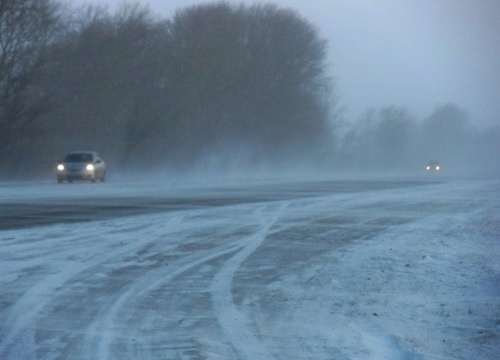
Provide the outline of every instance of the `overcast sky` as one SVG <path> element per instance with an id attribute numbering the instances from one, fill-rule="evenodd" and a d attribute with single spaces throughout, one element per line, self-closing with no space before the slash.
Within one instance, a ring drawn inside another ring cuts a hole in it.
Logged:
<path id="1" fill-rule="evenodd" d="M 424 118 L 437 106 L 452 102 L 468 111 L 472 122 L 482 126 L 500 124 L 500 0 L 270 0 L 260 1 L 248 0 L 226 0 L 226 2 L 252 4 L 258 2 L 273 3 L 294 9 L 317 28 L 321 37 L 328 41 L 330 73 L 336 82 L 336 90 L 341 104 L 347 107 L 346 117 L 355 119 L 366 109 L 372 107 L 377 109 L 387 106 L 405 106 L 419 118 Z M 132 0 L 127 2 L 146 4 L 155 14 L 169 19 L 178 9 L 195 4 L 210 2 L 201 0 Z M 73 5 L 85 3 L 105 5 L 112 11 L 124 0 L 63 0 Z"/>

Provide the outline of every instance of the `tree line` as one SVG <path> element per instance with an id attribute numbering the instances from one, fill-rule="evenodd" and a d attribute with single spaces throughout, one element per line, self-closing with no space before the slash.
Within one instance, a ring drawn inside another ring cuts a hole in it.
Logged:
<path id="1" fill-rule="evenodd" d="M 42 171 L 66 151 L 78 149 L 96 149 L 115 167 L 168 165 L 174 167 L 187 167 L 215 156 L 219 162 L 259 162 L 290 155 L 292 150 L 301 147 L 293 156 L 303 156 L 303 152 L 327 140 L 329 131 L 329 81 L 325 66 L 326 42 L 320 38 L 315 28 L 294 11 L 269 4 L 248 6 L 218 2 L 182 8 L 170 19 L 158 18 L 140 4 L 124 5 L 112 14 L 102 8 L 89 6 L 73 13 L 54 0 L 0 0 L 0 158 L 2 172 L 23 173 L 29 170 Z"/>
<path id="2" fill-rule="evenodd" d="M 352 121 L 342 127 L 342 134 L 338 135 L 335 159 L 336 168 L 345 170 L 358 169 L 371 172 L 384 173 L 403 172 L 410 175 L 423 170 L 425 164 L 431 161 L 441 162 L 443 173 L 450 175 L 463 175 L 475 177 L 500 177 L 500 162 L 497 158 L 500 151 L 500 126 L 478 128 L 472 125 L 470 117 L 466 110 L 455 104 L 449 103 L 436 107 L 425 119 L 418 119 L 404 106 L 391 106 L 378 109 L 368 109 L 356 121 Z"/>
<path id="3" fill-rule="evenodd" d="M 425 119 L 416 119 L 405 106 L 389 106 L 379 109 L 369 109 L 357 119 L 344 119 L 338 107 L 326 63 L 326 41 L 320 37 L 314 26 L 292 10 L 269 4 L 247 6 L 216 2 L 182 8 L 170 19 L 158 18 L 146 8 L 136 4 L 123 5 L 114 14 L 98 7 L 88 6 L 75 10 L 66 8 L 56 0 L 0 0 L 0 179 L 37 174 L 47 174 L 66 152 L 74 150 L 97 150 L 112 169 L 169 167 L 178 171 L 202 166 L 220 168 L 257 167 L 264 163 L 295 167 L 302 162 L 317 165 L 319 169 L 334 172 L 354 169 L 380 172 L 421 169 L 428 160 L 442 161 L 444 169 L 468 169 L 476 173 L 500 174 L 500 163 L 496 158 L 500 144 L 499 126 L 483 130 L 472 127 L 467 111 L 454 104 L 439 106 Z"/>

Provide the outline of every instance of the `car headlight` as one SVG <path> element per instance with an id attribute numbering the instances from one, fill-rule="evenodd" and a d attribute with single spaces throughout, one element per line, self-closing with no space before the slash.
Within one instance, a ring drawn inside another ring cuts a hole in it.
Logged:
<path id="1" fill-rule="evenodd" d="M 87 170 L 89 171 L 93 171 L 94 169 L 94 165 L 92 164 L 88 164 L 86 167 Z"/>
<path id="2" fill-rule="evenodd" d="M 63 164 L 58 164 L 57 166 L 57 170 L 59 171 L 63 171 L 65 168 Z"/>
<path id="3" fill-rule="evenodd" d="M 427 165 L 426 170 L 430 170 L 431 169 L 429 165 L 428 167 Z"/>
<path id="4" fill-rule="evenodd" d="M 440 170 L 440 166 L 436 166 L 435 168 L 437 172 L 438 171 Z"/>

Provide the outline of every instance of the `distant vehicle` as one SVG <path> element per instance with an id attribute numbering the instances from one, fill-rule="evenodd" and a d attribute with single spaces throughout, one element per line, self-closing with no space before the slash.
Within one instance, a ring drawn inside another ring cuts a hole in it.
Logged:
<path id="1" fill-rule="evenodd" d="M 426 164 L 425 170 L 428 172 L 437 172 L 441 171 L 441 166 L 438 162 L 432 161 Z"/>
<path id="2" fill-rule="evenodd" d="M 63 161 L 58 162 L 56 172 L 57 180 L 60 184 L 64 181 L 72 182 L 75 180 L 89 180 L 93 182 L 98 180 L 103 181 L 105 180 L 106 172 L 106 166 L 104 162 L 96 152 L 92 151 L 80 151 L 78 152 L 72 152 L 67 154 Z"/>

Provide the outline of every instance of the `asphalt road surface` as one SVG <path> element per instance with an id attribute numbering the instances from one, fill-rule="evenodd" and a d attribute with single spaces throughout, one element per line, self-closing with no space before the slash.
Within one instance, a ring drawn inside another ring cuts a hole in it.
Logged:
<path id="1" fill-rule="evenodd" d="M 167 191 L 147 192 L 149 184 L 119 184 L 120 192 L 108 191 L 115 184 L 107 184 L 103 191 L 104 184 L 79 183 L 75 184 L 49 184 L 27 183 L 21 186 L 11 183 L 0 185 L 0 193 L 8 193 L 14 189 L 23 193 L 35 193 L 34 199 L 27 196 L 20 198 L 10 197 L 4 201 L 0 194 L 0 230 L 52 224 L 99 220 L 130 215 L 223 206 L 241 204 L 295 199 L 322 196 L 334 193 L 347 193 L 416 186 L 421 185 L 428 185 L 429 181 L 395 181 L 391 182 L 377 181 L 314 181 L 316 182 L 274 183 L 257 185 L 218 187 L 183 189 Z M 61 187 L 65 187 L 62 195 L 57 193 Z"/>
<path id="2" fill-rule="evenodd" d="M 413 181 L 310 181 L 164 189 L 160 186 L 105 184 L 3 184 L 0 188 L 5 196 L 0 201 L 0 356 L 1 360 L 62 359 L 357 359 L 491 358 L 498 350 L 498 304 L 498 244 L 499 183 L 445 183 Z"/>

